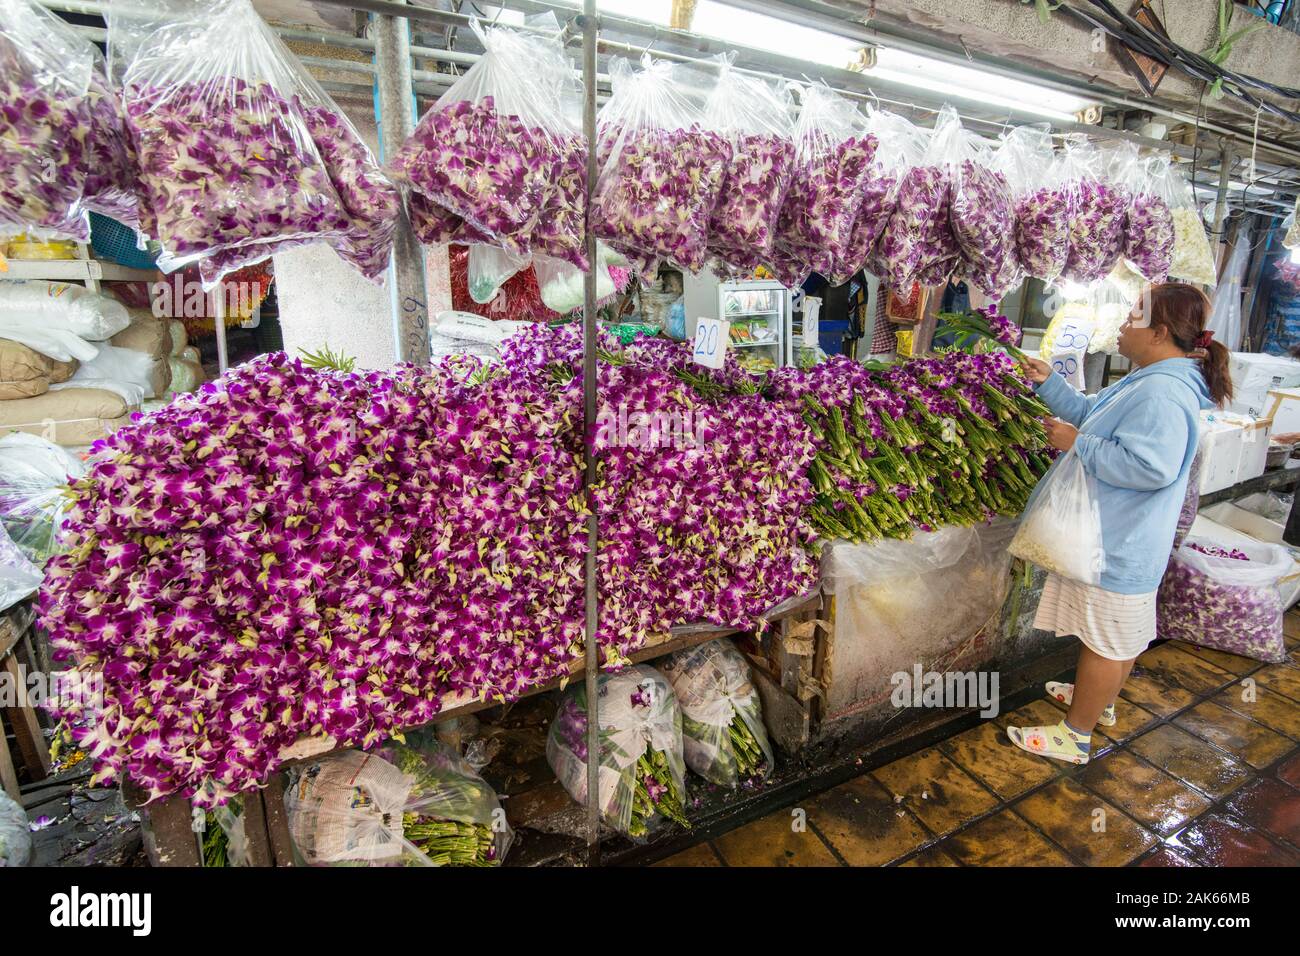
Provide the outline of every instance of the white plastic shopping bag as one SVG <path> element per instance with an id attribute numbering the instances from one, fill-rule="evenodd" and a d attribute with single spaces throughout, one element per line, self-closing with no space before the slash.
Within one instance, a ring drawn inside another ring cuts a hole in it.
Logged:
<path id="1" fill-rule="evenodd" d="M 1013 555 L 1065 578 L 1094 586 L 1098 584 L 1105 569 L 1105 558 L 1102 544 L 1101 521 L 1094 479 L 1088 475 L 1078 454 L 1072 449 L 1059 458 L 1041 481 L 1025 510 L 1018 530 L 1009 547 Z"/>

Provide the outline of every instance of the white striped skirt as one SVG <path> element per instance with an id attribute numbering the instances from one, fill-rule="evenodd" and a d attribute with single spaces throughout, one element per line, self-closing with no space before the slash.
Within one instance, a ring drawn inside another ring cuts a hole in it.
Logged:
<path id="1" fill-rule="evenodd" d="M 1121 594 L 1070 580 L 1049 572 L 1034 620 L 1034 628 L 1062 635 L 1076 636 L 1091 650 L 1100 656 L 1112 660 L 1125 661 L 1137 658 L 1156 637 L 1156 590 L 1143 594 Z"/>

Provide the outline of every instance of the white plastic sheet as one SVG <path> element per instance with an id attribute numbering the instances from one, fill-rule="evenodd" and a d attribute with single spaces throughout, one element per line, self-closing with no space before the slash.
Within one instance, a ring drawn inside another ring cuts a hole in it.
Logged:
<path id="1" fill-rule="evenodd" d="M 832 676 L 827 692 L 828 719 L 855 712 L 888 700 L 894 688 L 890 678 L 899 672 L 910 673 L 918 663 L 942 669 L 945 661 L 959 656 L 960 648 L 996 620 L 1011 585 L 1007 545 L 1016 528 L 1014 521 L 999 519 L 978 527 L 948 526 L 904 540 L 889 539 L 863 544 L 832 542 L 825 549 L 822 562 L 823 583 L 835 598 L 835 624 L 828 668 Z"/>
<path id="2" fill-rule="evenodd" d="M 1214 333 L 1216 340 L 1224 344 L 1231 351 L 1235 351 L 1240 347 L 1243 331 L 1241 309 L 1243 281 L 1252 250 L 1251 230 L 1243 224 L 1240 230 L 1213 297 L 1211 314 L 1206 327 Z"/>

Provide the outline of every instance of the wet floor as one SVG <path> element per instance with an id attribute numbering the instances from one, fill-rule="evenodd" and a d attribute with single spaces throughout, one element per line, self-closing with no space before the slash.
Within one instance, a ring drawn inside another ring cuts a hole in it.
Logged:
<path id="1" fill-rule="evenodd" d="M 1093 735 L 1093 760 L 1081 767 L 1035 757 L 1011 746 L 1004 727 L 1055 723 L 1063 708 L 1047 697 L 675 855 L 659 866 L 1007 866 L 1300 866 L 1300 612 L 1285 618 L 1289 661 L 1273 665 L 1176 642 L 1155 647 L 1140 658 L 1117 706 L 1118 724 Z"/>

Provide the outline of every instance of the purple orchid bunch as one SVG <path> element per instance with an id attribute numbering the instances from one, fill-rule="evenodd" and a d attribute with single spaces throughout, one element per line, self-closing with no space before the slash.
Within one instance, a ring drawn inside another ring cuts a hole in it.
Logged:
<path id="1" fill-rule="evenodd" d="M 779 216 L 774 254 L 777 275 L 785 281 L 800 273 L 792 284 L 798 285 L 809 272 L 830 273 L 838 262 L 848 262 L 857 255 L 853 250 L 854 226 L 858 216 L 860 198 L 869 182 L 878 140 L 869 134 L 856 135 L 831 143 L 824 142 L 820 134 L 806 129 L 800 140 L 791 183 Z"/>
<path id="2" fill-rule="evenodd" d="M 950 222 L 953 234 L 961 251 L 963 273 L 983 291 L 994 298 L 999 297 L 1018 284 L 1023 275 L 1015 255 L 1015 226 L 1008 183 L 1004 175 L 975 160 L 965 159 L 956 168 L 950 206 Z"/>
<path id="3" fill-rule="evenodd" d="M 976 524 L 997 514 L 1018 515 L 1037 479 L 1048 468 L 1043 431 L 1035 416 L 1044 413 L 1010 356 L 1002 352 L 974 355 L 957 351 L 874 370 L 839 355 L 803 373 L 785 368 L 770 376 L 770 397 L 801 409 L 818 451 L 809 472 L 816 494 L 809 517 L 821 536 L 858 541 L 910 536 L 915 529 L 929 530 L 945 524 Z"/>
<path id="4" fill-rule="evenodd" d="M 1071 216 L 1068 194 L 1062 187 L 1043 186 L 1018 198 L 1015 208 L 1014 242 L 1017 261 L 1027 274 L 1048 282 L 1054 281 L 1062 272 L 1068 259 Z"/>
<path id="5" fill-rule="evenodd" d="M 775 243 L 778 219 L 794 170 L 795 148 L 791 138 L 768 133 L 739 134 L 731 141 L 731 157 L 717 203 L 708 224 L 707 251 L 733 270 L 750 271 L 770 258 Z"/>
<path id="6" fill-rule="evenodd" d="M 17 34 L 9 34 L 12 24 L 0 24 L 0 63 L 5 66 L 0 82 L 0 115 L 5 133 L 0 139 L 0 228 L 7 232 L 28 231 L 86 242 L 89 238 L 89 223 L 80 207 L 87 171 L 87 143 L 93 141 L 91 105 L 83 87 L 61 77 L 59 66 L 43 62 L 38 52 L 24 46 Z"/>
<path id="7" fill-rule="evenodd" d="M 443 223 L 442 228 L 417 224 L 417 237 L 426 243 L 449 242 L 461 224 L 471 227 L 468 235 L 455 236 L 461 241 L 488 242 L 517 255 L 544 254 L 587 268 L 582 249 L 582 222 L 586 210 L 585 187 L 586 149 L 578 135 L 529 124 L 527 119 L 498 109 L 494 96 L 488 95 L 476 101 L 461 99 L 435 105 L 423 118 L 392 164 L 394 176 L 411 185 L 412 225 L 424 220 Z"/>
<path id="8" fill-rule="evenodd" d="M 1091 177 L 1086 177 L 1071 183 L 1071 213 L 1068 252 L 1062 275 L 1067 280 L 1083 284 L 1095 282 L 1109 275 L 1124 250 L 1125 224 L 1130 198 L 1125 190 L 1114 183 Z"/>
<path id="9" fill-rule="evenodd" d="M 278 764 L 281 749 L 302 735 L 331 736 L 340 744 L 367 745 L 436 716 L 443 696 L 461 692 L 506 700 L 562 674 L 580 648 L 585 515 L 572 412 L 547 391 L 507 374 L 486 375 L 474 361 L 353 375 L 310 370 L 279 355 L 242 367 L 105 440 L 69 514 L 70 551 L 52 561 L 40 608 L 58 654 L 105 678 L 103 710 L 65 712 L 104 781 L 128 773 L 154 796 L 178 791 L 216 802 L 265 780 Z"/>
<path id="10" fill-rule="evenodd" d="M 598 158 L 602 173 L 592 200 L 592 224 L 596 235 L 624 254 L 643 262 L 666 260 L 696 273 L 708 259 L 709 224 L 722 195 L 723 182 L 732 160 L 731 146 L 722 135 L 693 123 L 682 128 L 609 124 L 602 127 L 598 138 Z"/>
<path id="11" fill-rule="evenodd" d="M 943 284 L 960 261 L 961 251 L 950 223 L 952 183 L 946 167 L 926 164 L 909 169 L 900 183 L 894 208 L 881 234 L 877 254 L 885 268 L 883 278 L 890 289 L 909 290 L 915 281 L 927 286 Z"/>
<path id="12" fill-rule="evenodd" d="M 215 282 L 223 273 L 264 258 L 281 248 L 317 241 L 340 245 L 355 226 L 336 190 L 300 109 L 268 83 L 221 77 L 208 82 L 187 82 L 165 87 L 129 83 L 124 93 L 127 121 L 138 153 L 142 202 L 170 263 L 179 264 L 218 256 L 219 269 L 207 263 L 205 282 Z"/>
<path id="13" fill-rule="evenodd" d="M 1136 272 L 1151 282 L 1162 282 L 1167 276 L 1174 257 L 1175 227 L 1173 214 L 1165 200 L 1151 192 L 1140 192 L 1133 196 L 1125 221 L 1124 255 Z"/>
<path id="14" fill-rule="evenodd" d="M 1004 345 L 1015 348 L 1019 347 L 1023 338 L 1023 329 L 1009 318 L 999 312 L 996 305 L 991 305 L 978 311 L 984 316 L 997 341 Z"/>

